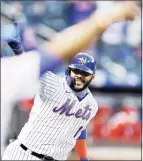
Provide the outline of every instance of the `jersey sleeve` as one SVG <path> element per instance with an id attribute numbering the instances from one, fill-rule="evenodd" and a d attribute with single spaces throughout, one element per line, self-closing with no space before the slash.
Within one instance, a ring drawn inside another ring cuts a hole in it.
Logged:
<path id="1" fill-rule="evenodd" d="M 39 88 L 39 94 L 42 99 L 50 97 L 50 96 L 56 92 L 59 87 L 58 81 L 60 80 L 58 79 L 62 79 L 61 78 L 50 71 L 49 71 L 43 75 L 40 79 Z"/>
<path id="2" fill-rule="evenodd" d="M 80 136 L 76 139 L 86 139 L 87 135 L 87 132 L 85 128 L 83 131 L 82 129 Z"/>

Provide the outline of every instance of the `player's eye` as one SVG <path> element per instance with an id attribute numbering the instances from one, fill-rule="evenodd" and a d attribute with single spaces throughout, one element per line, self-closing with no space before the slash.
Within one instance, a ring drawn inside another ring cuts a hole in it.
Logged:
<path id="1" fill-rule="evenodd" d="M 76 74 L 80 74 L 84 76 L 88 76 L 92 74 L 89 73 L 78 69 L 71 69 L 73 73 L 74 72 Z"/>
<path id="2" fill-rule="evenodd" d="M 86 76 L 90 76 L 92 74 L 82 71 L 82 75 Z"/>
<path id="3" fill-rule="evenodd" d="M 91 74 L 87 72 L 83 71 L 81 71 L 81 74 L 86 77 L 86 76 L 90 76 Z"/>

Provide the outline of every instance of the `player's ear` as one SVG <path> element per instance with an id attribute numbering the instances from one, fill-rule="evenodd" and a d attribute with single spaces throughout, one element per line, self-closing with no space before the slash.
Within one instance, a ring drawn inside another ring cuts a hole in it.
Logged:
<path id="1" fill-rule="evenodd" d="M 66 72 L 65 70 L 65 73 L 67 76 L 70 75 L 70 68 L 67 68 Z"/>
<path id="2" fill-rule="evenodd" d="M 92 75 L 92 79 L 96 78 L 95 77 L 95 75 Z"/>

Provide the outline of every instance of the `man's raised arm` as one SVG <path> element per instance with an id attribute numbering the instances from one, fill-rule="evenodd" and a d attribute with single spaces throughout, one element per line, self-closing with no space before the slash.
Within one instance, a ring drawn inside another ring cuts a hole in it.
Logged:
<path id="1" fill-rule="evenodd" d="M 67 59 L 71 59 L 75 54 L 88 47 L 92 40 L 96 38 L 97 38 L 97 40 L 110 24 L 123 20 L 133 20 L 136 16 L 138 13 L 138 9 L 135 2 L 123 2 L 122 5 L 112 12 L 108 13 L 100 13 L 95 11 L 90 17 L 77 24 L 65 29 L 54 36 L 51 40 L 46 43 L 45 44 L 45 48 L 46 48 L 50 51 L 57 54 L 62 58 L 66 60 Z"/>

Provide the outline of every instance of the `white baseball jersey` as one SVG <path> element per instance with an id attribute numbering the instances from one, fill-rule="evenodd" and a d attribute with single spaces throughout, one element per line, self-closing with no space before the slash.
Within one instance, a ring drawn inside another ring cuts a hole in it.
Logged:
<path id="1" fill-rule="evenodd" d="M 82 130 L 85 129 L 90 120 L 94 117 L 98 109 L 97 104 L 91 93 L 91 92 L 81 101 L 79 101 L 75 94 L 68 85 L 65 78 L 59 77 L 51 72 L 47 72 L 40 80 L 40 89 L 35 97 L 34 104 L 32 108 L 28 122 L 26 123 L 18 137 L 21 143 L 23 144 L 31 150 L 37 153 L 46 155 L 52 157 L 57 160 L 63 160 L 67 159 L 67 155 L 73 148 L 76 142 L 76 140 L 80 135 Z"/>

